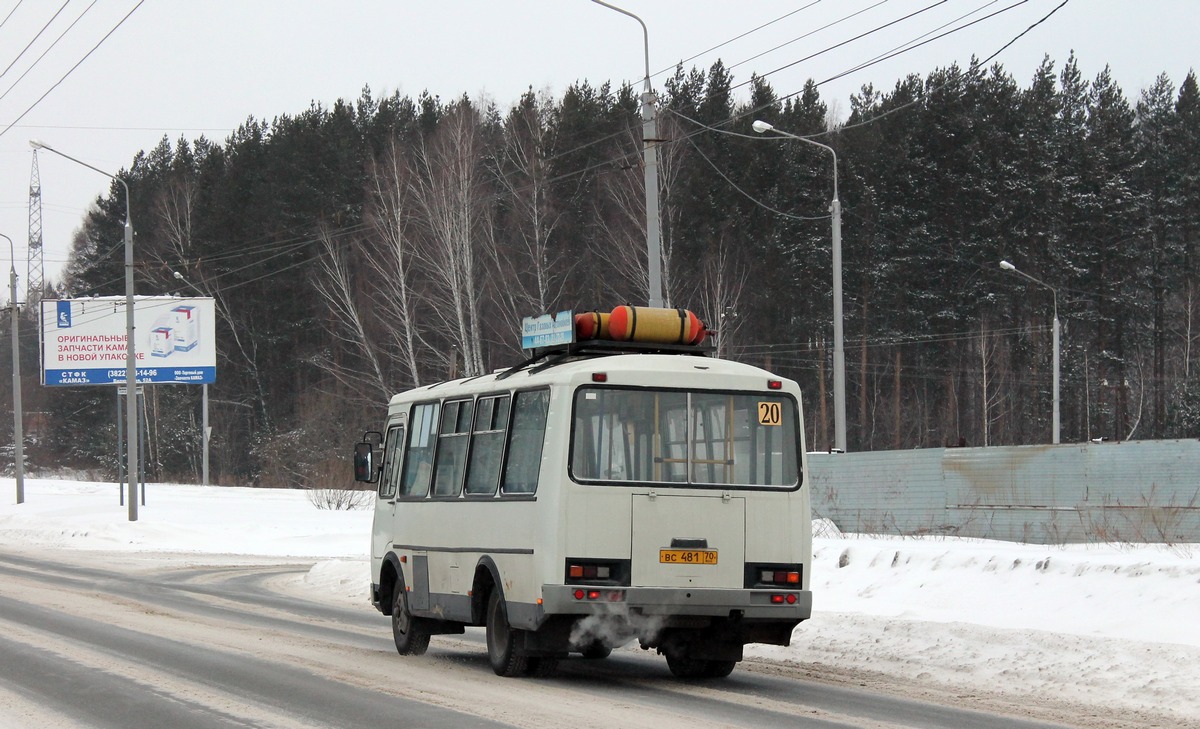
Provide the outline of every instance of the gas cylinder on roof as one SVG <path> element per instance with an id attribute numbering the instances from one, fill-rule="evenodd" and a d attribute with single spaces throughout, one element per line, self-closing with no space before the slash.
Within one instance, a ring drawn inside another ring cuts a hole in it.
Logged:
<path id="1" fill-rule="evenodd" d="M 614 308 L 608 319 L 608 332 L 612 339 L 622 341 L 696 345 L 701 343 L 707 335 L 708 331 L 704 323 L 693 313 L 686 309 L 653 308 L 625 305 Z"/>

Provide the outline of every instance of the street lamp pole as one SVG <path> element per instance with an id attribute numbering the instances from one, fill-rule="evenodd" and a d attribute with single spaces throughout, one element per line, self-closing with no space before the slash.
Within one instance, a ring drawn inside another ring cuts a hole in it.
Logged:
<path id="1" fill-rule="evenodd" d="M 126 214 L 124 229 L 126 316 L 126 401 L 128 504 L 128 521 L 138 521 L 137 483 L 138 479 L 138 431 L 134 301 L 133 232 L 131 223 L 129 187 L 123 179 L 59 151 L 38 140 L 30 140 L 30 145 L 35 149 L 43 149 L 103 175 L 119 183 L 125 190 Z"/>
<path id="2" fill-rule="evenodd" d="M 830 207 L 831 216 L 833 293 L 834 373 L 835 449 L 841 452 L 847 451 L 846 420 L 845 364 L 843 316 L 842 267 L 841 242 L 841 210 L 838 192 L 838 173 L 836 152 L 832 147 L 779 129 L 762 120 L 755 120 L 752 125 L 753 130 L 760 134 L 771 132 L 781 136 L 801 141 L 821 148 L 829 152 L 833 159 L 833 195 Z"/>
<path id="3" fill-rule="evenodd" d="M 1055 288 L 1044 282 L 1020 270 L 1013 264 L 1006 260 L 1000 260 L 1000 267 L 1004 270 L 1014 272 L 1034 283 L 1042 286 L 1050 290 L 1053 296 L 1054 316 L 1052 324 L 1053 354 L 1053 382 L 1052 391 L 1053 405 L 1052 428 L 1052 444 L 1060 444 L 1060 322 L 1057 310 L 1057 292 Z"/>
<path id="4" fill-rule="evenodd" d="M 17 293 L 17 274 L 15 268 L 15 247 L 10 237 L 1 233 L 0 236 L 9 241 L 11 254 L 10 283 L 11 336 L 13 372 L 14 450 L 14 471 L 16 487 L 16 504 L 24 503 L 24 465 L 23 442 L 23 415 L 18 328 L 19 319 Z"/>
<path id="5" fill-rule="evenodd" d="M 595 3 L 635 19 L 643 29 L 645 55 L 645 67 L 644 88 L 641 97 L 641 109 L 643 121 L 643 146 L 647 227 L 648 276 L 649 281 L 648 304 L 651 308 L 663 306 L 661 274 L 660 222 L 657 150 L 658 137 L 655 113 L 655 96 L 651 86 L 648 44 L 648 31 L 644 22 L 636 15 L 602 0 L 593 0 Z"/>

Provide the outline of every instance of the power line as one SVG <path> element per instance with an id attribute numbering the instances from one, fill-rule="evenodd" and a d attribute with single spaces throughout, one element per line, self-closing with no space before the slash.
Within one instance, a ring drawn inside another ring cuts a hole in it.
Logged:
<path id="1" fill-rule="evenodd" d="M 0 30 L 4 27 L 12 16 L 16 11 L 22 4 L 24 0 L 18 0 L 18 1 L 5 17 L 3 21 L 0 21 Z"/>
<path id="2" fill-rule="evenodd" d="M 740 61 L 729 66 L 730 70 L 739 66 L 750 62 L 770 53 L 774 52 L 794 43 L 809 37 L 824 30 L 828 29 L 876 8 L 888 1 L 886 0 L 880 0 L 879 2 L 855 12 L 849 14 L 835 21 L 829 23 L 776 46 L 770 49 L 761 52 L 747 59 Z"/>
<path id="3" fill-rule="evenodd" d="M 141 7 L 145 0 L 140 1 L 77 62 L 44 93 L 12 122 L 2 130 L 0 130 L 0 136 L 4 135 L 37 106 L 89 57 L 119 28 L 123 25 L 136 10 Z"/>
<path id="4" fill-rule="evenodd" d="M 41 61 L 58 43 L 96 4 L 99 0 L 94 0 L 83 11 L 42 53 L 21 75 L 0 97 L 1 102 Z"/>
<path id="5" fill-rule="evenodd" d="M 0 73 L 0 77 L 6 75 L 11 69 L 54 21 L 65 8 L 69 4 L 70 0 L 66 0 L 54 15 L 43 26 L 5 69 Z"/>

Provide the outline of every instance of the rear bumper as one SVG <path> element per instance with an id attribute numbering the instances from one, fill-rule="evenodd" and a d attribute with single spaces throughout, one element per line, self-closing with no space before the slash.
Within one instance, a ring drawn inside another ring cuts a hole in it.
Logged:
<path id="1" fill-rule="evenodd" d="M 607 594 L 617 591 L 624 593 L 624 599 L 615 601 L 602 597 L 598 600 L 576 599 L 574 593 L 581 586 L 561 585 L 542 585 L 543 615 L 609 615 L 623 613 L 655 616 L 736 617 L 746 621 L 797 622 L 811 618 L 812 592 L 807 590 L 717 589 L 626 587 L 583 587 L 583 589 L 595 589 Z M 785 602 L 779 604 L 771 602 L 774 595 L 784 595 Z M 789 595 L 795 596 L 795 602 L 790 604 L 785 601 Z"/>

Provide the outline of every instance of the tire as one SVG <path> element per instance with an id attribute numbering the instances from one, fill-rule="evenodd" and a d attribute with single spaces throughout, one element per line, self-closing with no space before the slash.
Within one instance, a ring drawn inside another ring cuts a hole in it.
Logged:
<path id="1" fill-rule="evenodd" d="M 422 619 L 413 617 L 408 607 L 407 592 L 403 584 L 397 584 L 394 589 L 391 619 L 392 623 L 394 640 L 398 653 L 402 655 L 423 655 L 427 650 L 430 640 L 430 631 Z"/>
<path id="2" fill-rule="evenodd" d="M 525 672 L 526 676 L 541 678 L 546 678 L 555 674 L 558 665 L 559 659 L 554 657 L 529 657 L 527 661 Z"/>
<path id="3" fill-rule="evenodd" d="M 729 660 L 712 660 L 705 662 L 707 664 L 703 673 L 703 677 L 708 678 L 724 678 L 730 675 L 736 666 L 737 661 Z"/>
<path id="4" fill-rule="evenodd" d="M 674 676 L 683 679 L 693 679 L 705 677 L 709 662 L 704 660 L 690 658 L 678 651 L 667 651 L 665 656 L 669 669 Z"/>
<path id="5" fill-rule="evenodd" d="M 496 675 L 507 677 L 526 675 L 529 660 L 518 648 L 518 633 L 509 625 L 504 599 L 499 589 L 494 589 L 489 597 L 486 619 L 486 639 L 489 662 Z"/>
<path id="6" fill-rule="evenodd" d="M 612 648 L 599 641 L 594 641 L 586 646 L 580 651 L 583 658 L 591 660 L 601 660 L 607 658 L 612 652 Z"/>

